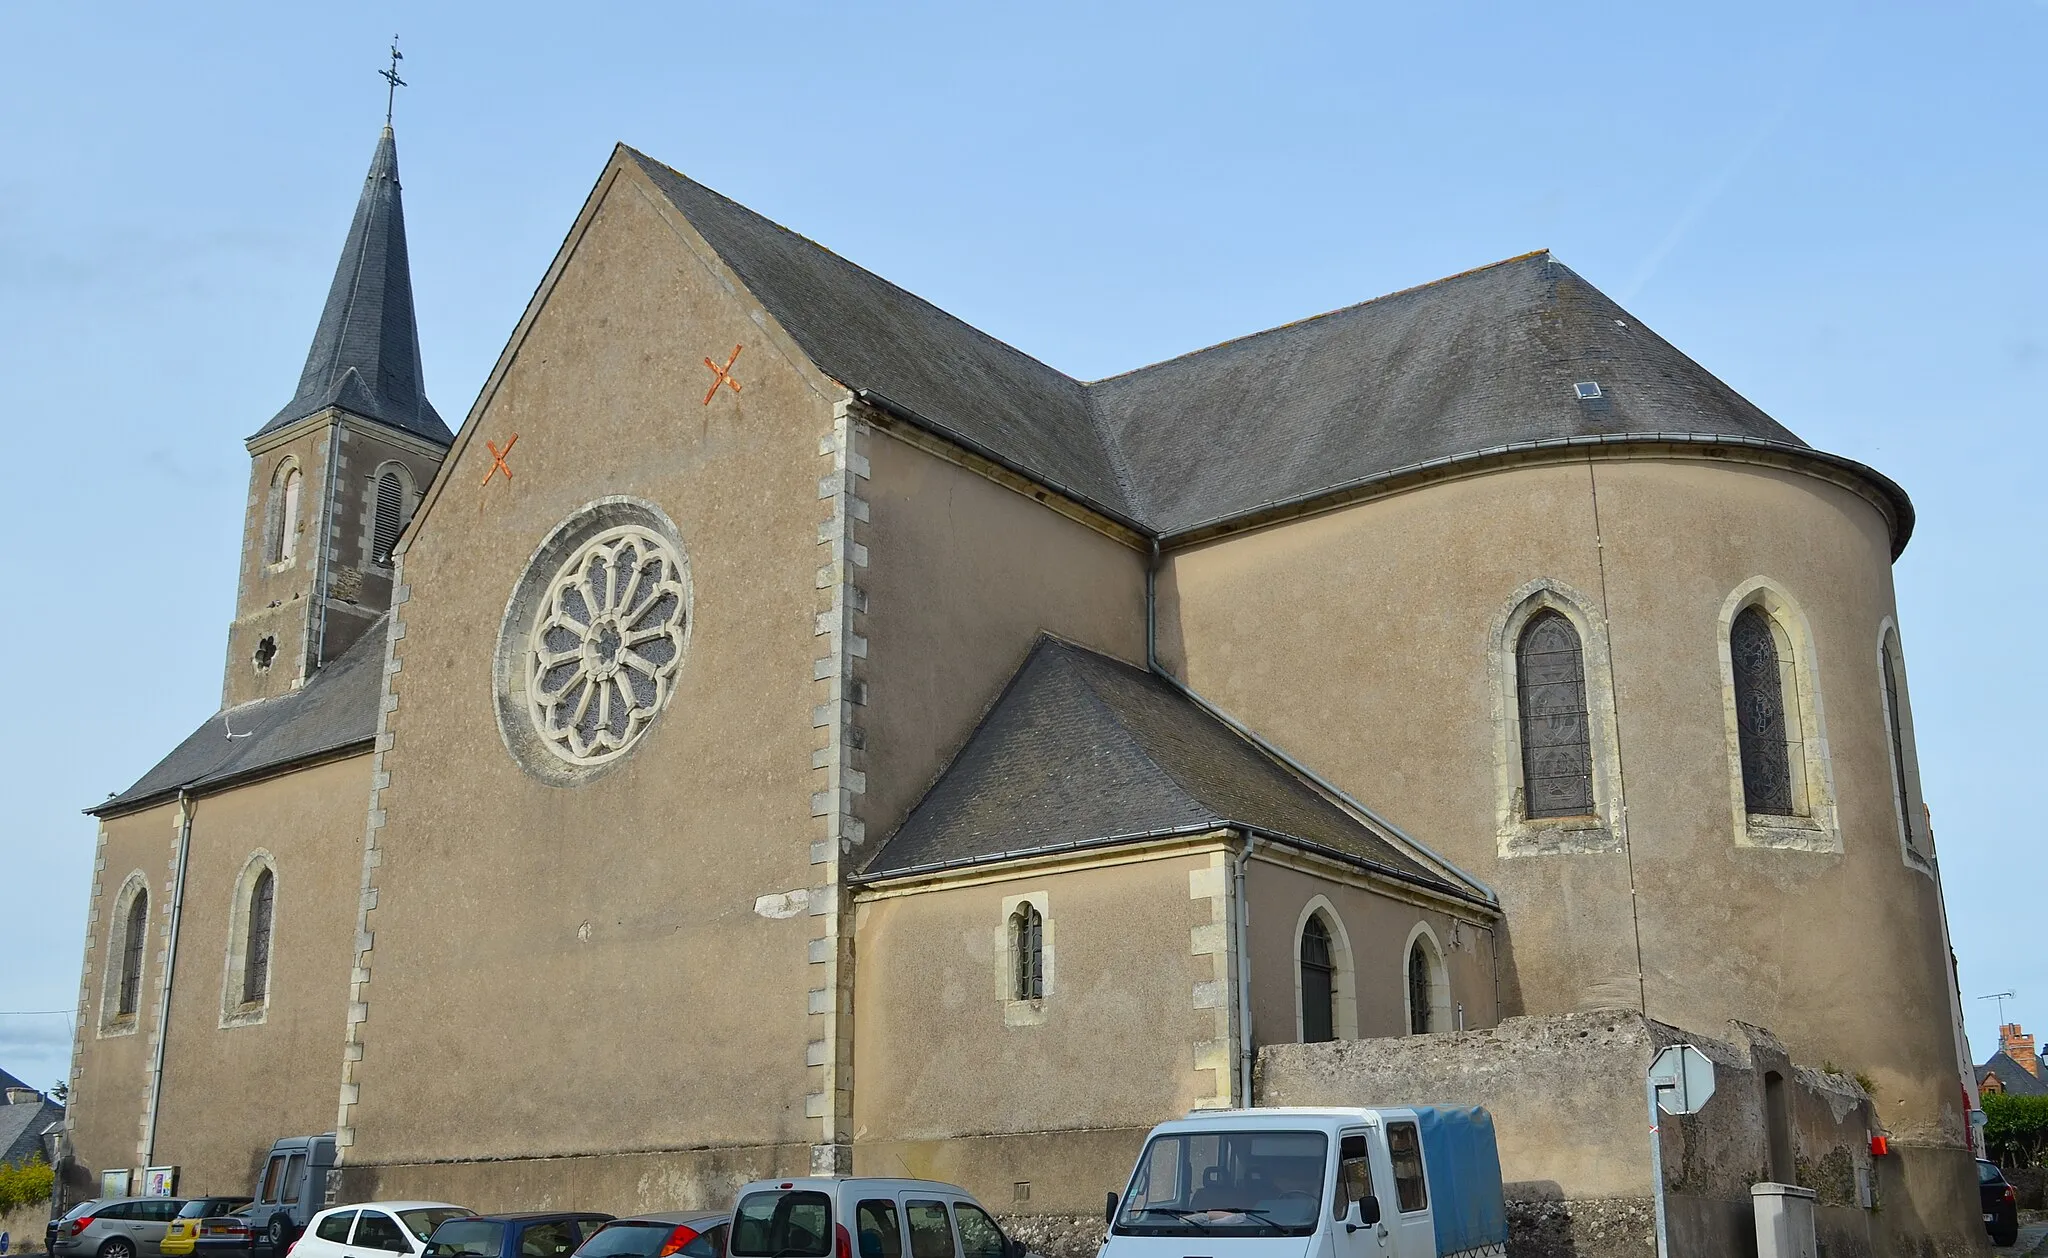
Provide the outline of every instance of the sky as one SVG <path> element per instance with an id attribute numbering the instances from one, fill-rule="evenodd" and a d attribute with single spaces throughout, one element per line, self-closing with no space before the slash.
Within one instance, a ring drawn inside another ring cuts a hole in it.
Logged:
<path id="1" fill-rule="evenodd" d="M 44 1087 L 66 1074 L 95 833 L 80 809 L 127 785 L 217 707 L 252 434 L 292 393 L 383 116 L 385 47 L 397 31 L 405 57 L 396 126 L 429 396 L 453 424 L 466 410 L 616 141 L 632 144 L 1077 377 L 1093 378 L 1543 247 L 1807 440 L 1886 471 L 1913 495 L 1920 523 L 1895 572 L 1926 798 L 1932 809 L 1975 1057 L 1995 1048 L 1997 991 L 2009 1016 L 2048 1033 L 2040 814 L 2048 658 L 2032 637 L 2043 615 L 2043 386 L 2048 383 L 2048 177 L 2042 160 L 2048 3 L 1610 5 L 1075 3 L 746 3 L 186 5 L 18 3 L 0 9 L 9 62 L 0 95 L 0 425 L 25 474 L 0 499 L 0 582 L 12 594 L 0 630 L 16 716 L 0 730 L 10 784 L 0 835 L 0 1067 Z"/>

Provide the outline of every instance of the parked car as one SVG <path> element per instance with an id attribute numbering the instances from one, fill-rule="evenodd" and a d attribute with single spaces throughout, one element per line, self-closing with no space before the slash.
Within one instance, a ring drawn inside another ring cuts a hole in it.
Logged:
<path id="1" fill-rule="evenodd" d="M 234 1213 L 251 1204 L 253 1199 L 246 1196 L 190 1198 L 169 1226 L 160 1244 L 161 1253 L 172 1258 L 183 1258 L 201 1249 L 211 1252 L 248 1249 L 250 1245 L 249 1220 Z"/>
<path id="2" fill-rule="evenodd" d="M 183 1198 L 129 1197 L 88 1202 L 71 1211 L 58 1229 L 51 1252 L 63 1258 L 159 1258 L 161 1241 L 169 1226 L 186 1202 Z"/>
<path id="3" fill-rule="evenodd" d="M 269 1258 L 282 1258 L 291 1242 L 300 1235 L 310 1218 L 325 1205 L 326 1173 L 335 1163 L 335 1141 L 333 1132 L 315 1136 L 287 1137 L 274 1142 L 258 1181 L 249 1217 L 254 1241 L 269 1250 Z"/>
<path id="4" fill-rule="evenodd" d="M 723 1258 L 730 1215 L 698 1211 L 649 1213 L 616 1219 L 587 1235 L 573 1258 L 672 1258 L 675 1254 L 690 1258 Z"/>
<path id="5" fill-rule="evenodd" d="M 441 1202 L 418 1201 L 365 1202 L 316 1212 L 291 1250 L 291 1258 L 373 1258 L 380 1254 L 399 1254 L 419 1258 L 436 1229 L 449 1220 L 474 1216 L 474 1210 Z"/>
<path id="6" fill-rule="evenodd" d="M 425 1250 L 426 1258 L 569 1258 L 586 1239 L 614 1216 L 589 1212 L 535 1212 L 529 1213 L 472 1216 L 447 1220 L 434 1230 Z"/>
<path id="7" fill-rule="evenodd" d="M 1980 1195 L 1983 1221 L 1994 1244 L 2001 1246 L 2013 1246 L 2018 1235 L 2017 1200 L 2015 1190 L 1994 1162 L 1979 1159 L 1977 1163 L 1980 1183 Z"/>
<path id="8" fill-rule="evenodd" d="M 1502 1252 L 1508 1239 L 1503 1187 L 1492 1120 L 1483 1107 L 1423 1106 L 1362 1109 L 1250 1109 L 1200 1114 L 1154 1127 L 1122 1197 L 1108 1195 L 1109 1232 L 1099 1258 L 1149 1258 L 1182 1253 L 1196 1241 L 1210 1258 L 1249 1258 L 1276 1253 L 1275 1238 L 1304 1238 L 1308 1254 L 1434 1258 Z"/>
<path id="9" fill-rule="evenodd" d="M 962 1188 L 933 1180 L 814 1177 L 750 1183 L 742 1189 L 732 1215 L 725 1251 L 732 1258 L 843 1258 L 856 1253 L 863 1258 L 1024 1258 L 1022 1244 L 1008 1240 L 989 1212 Z"/>

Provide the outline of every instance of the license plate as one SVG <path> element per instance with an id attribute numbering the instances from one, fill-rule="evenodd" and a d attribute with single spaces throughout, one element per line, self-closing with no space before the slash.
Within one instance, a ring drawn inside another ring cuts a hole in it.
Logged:
<path id="1" fill-rule="evenodd" d="M 1987 1213 L 1982 1216 L 1984 1223 L 1989 1223 L 1994 1222 L 1996 1217 L 1995 1214 Z"/>

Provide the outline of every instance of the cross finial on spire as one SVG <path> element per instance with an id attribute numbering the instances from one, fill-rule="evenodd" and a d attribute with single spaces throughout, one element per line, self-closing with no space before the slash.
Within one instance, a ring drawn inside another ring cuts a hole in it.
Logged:
<path id="1" fill-rule="evenodd" d="M 407 85 L 397 72 L 398 62 L 402 60 L 402 54 L 396 46 L 399 36 L 394 34 L 390 52 L 391 63 L 389 67 L 378 73 L 387 80 L 387 110 L 386 123 L 387 129 L 391 124 L 396 88 Z"/>

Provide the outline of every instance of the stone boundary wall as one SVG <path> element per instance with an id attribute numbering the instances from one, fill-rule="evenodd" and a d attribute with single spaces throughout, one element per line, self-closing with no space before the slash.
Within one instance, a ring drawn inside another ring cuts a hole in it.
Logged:
<path id="1" fill-rule="evenodd" d="M 9 1236 L 9 1253 L 40 1252 L 45 1248 L 46 1227 L 51 1216 L 51 1202 L 45 1199 L 41 1202 L 26 1204 L 0 1215 L 0 1230 Z"/>
<path id="2" fill-rule="evenodd" d="M 1923 1237 L 1880 1239 L 1881 1178 L 1873 1166 L 1868 1137 L 1879 1129 L 1874 1101 L 1852 1079 L 1795 1065 L 1775 1038 L 1758 1028 L 1731 1022 L 1719 1038 L 1692 1033 L 1617 1009 L 1545 1018 L 1512 1018 L 1491 1029 L 1451 1034 L 1264 1047 L 1259 1052 L 1257 1097 L 1259 1105 L 1394 1105 L 1435 1102 L 1484 1105 L 1494 1116 L 1510 1207 L 1511 1253 L 1519 1258 L 1634 1258 L 1655 1253 L 1645 1071 L 1657 1050 L 1671 1043 L 1692 1043 L 1716 1062 L 1717 1092 L 1701 1113 L 1661 1124 L 1673 1258 L 1754 1253 L 1750 1184 L 1767 1179 L 1770 1159 L 1764 1090 L 1769 1071 L 1784 1079 L 1797 1182 L 1819 1192 L 1819 1233 L 1830 1258 L 1898 1252 L 1970 1252 Z"/>

